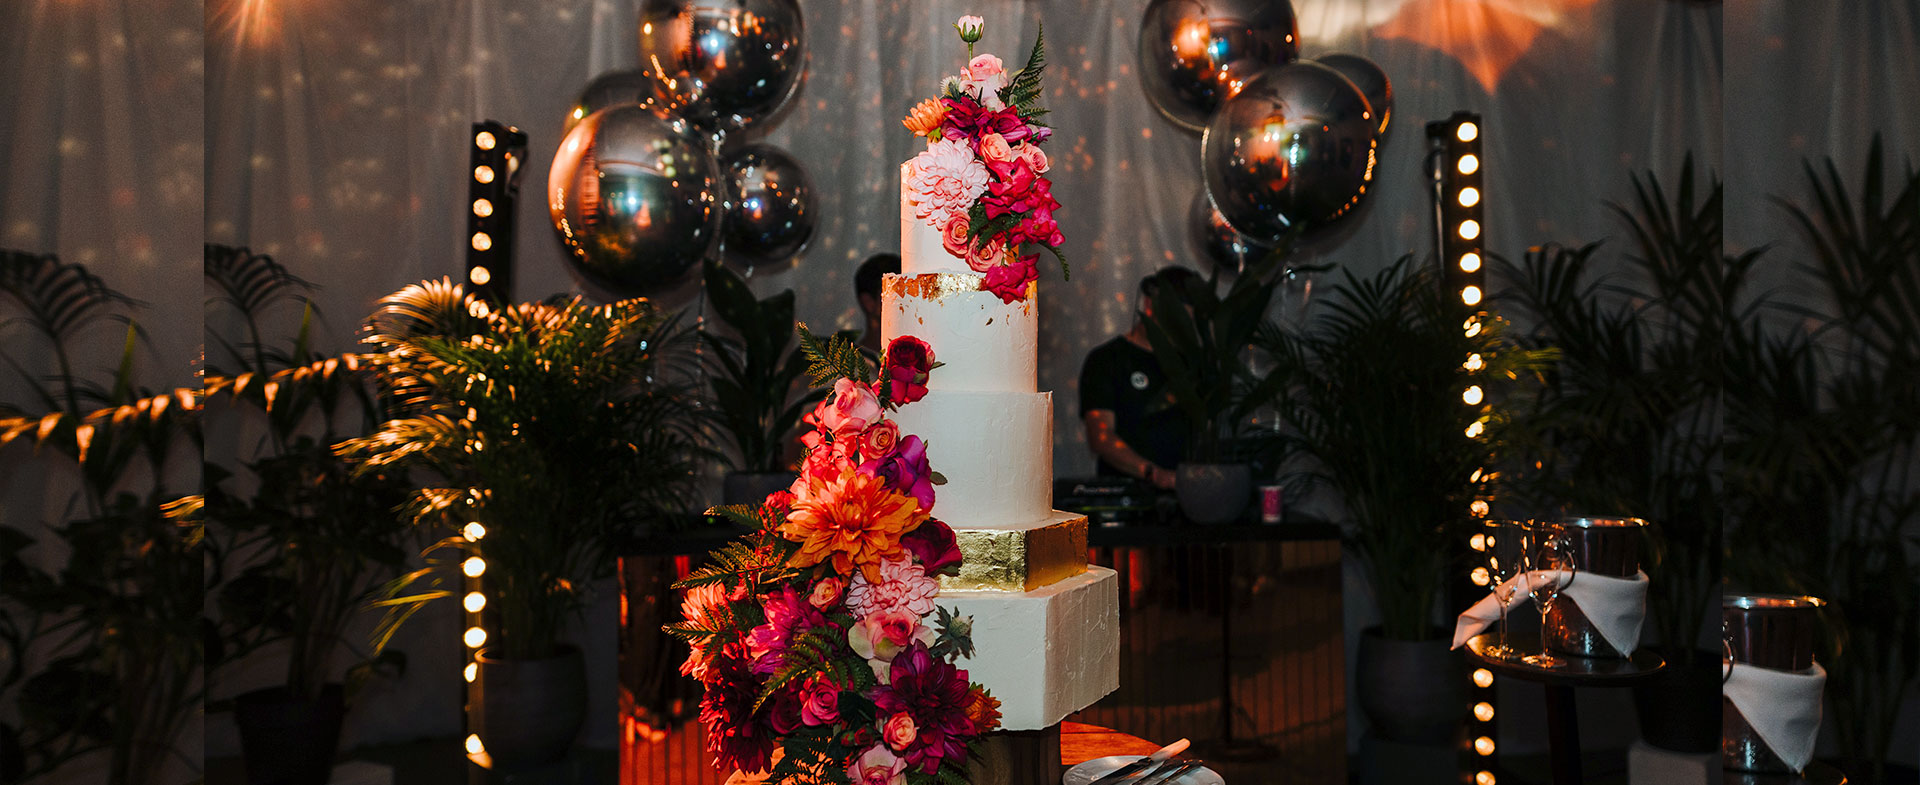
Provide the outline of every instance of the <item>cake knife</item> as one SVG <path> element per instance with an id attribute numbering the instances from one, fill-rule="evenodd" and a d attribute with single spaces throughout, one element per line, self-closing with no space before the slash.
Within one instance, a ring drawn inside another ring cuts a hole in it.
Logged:
<path id="1" fill-rule="evenodd" d="M 1191 744 L 1185 737 L 1157 750 L 1148 756 L 1128 764 L 1092 781 L 1088 785 L 1114 785 L 1148 769 L 1157 766 L 1173 756 L 1185 751 Z"/>

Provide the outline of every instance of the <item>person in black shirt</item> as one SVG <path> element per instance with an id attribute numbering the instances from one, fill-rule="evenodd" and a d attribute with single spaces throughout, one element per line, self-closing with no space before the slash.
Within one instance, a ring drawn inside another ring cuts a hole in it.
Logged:
<path id="1" fill-rule="evenodd" d="M 1161 366 L 1155 358 L 1146 333 L 1146 319 L 1151 318 L 1153 294 L 1163 285 L 1183 286 L 1196 275 L 1189 269 L 1169 266 L 1142 280 L 1132 329 L 1092 350 L 1084 362 L 1079 381 L 1079 404 L 1087 439 L 1097 458 L 1099 475 L 1136 477 L 1164 490 L 1175 487 L 1174 468 L 1181 459 L 1188 439 L 1188 423 L 1174 407 Z"/>
<path id="2" fill-rule="evenodd" d="M 855 277 L 856 298 L 864 316 L 863 332 L 857 346 L 876 360 L 881 353 L 881 308 L 883 275 L 891 273 L 896 274 L 901 273 L 901 259 L 897 254 L 881 253 L 869 257 L 858 268 Z"/>

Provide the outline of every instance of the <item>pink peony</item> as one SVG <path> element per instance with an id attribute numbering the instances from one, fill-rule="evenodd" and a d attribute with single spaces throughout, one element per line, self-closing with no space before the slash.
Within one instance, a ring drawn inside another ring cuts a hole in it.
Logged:
<path id="1" fill-rule="evenodd" d="M 802 691 L 801 704 L 801 718 L 804 725 L 814 726 L 833 723 L 839 719 L 838 705 L 840 688 L 829 681 L 815 676 Z"/>
<path id="2" fill-rule="evenodd" d="M 900 435 L 899 428 L 893 421 L 883 419 L 870 426 L 859 436 L 859 449 L 862 456 L 869 459 L 878 459 L 891 455 L 897 448 Z"/>
<path id="3" fill-rule="evenodd" d="M 880 565 L 882 582 L 869 583 L 862 572 L 855 574 L 848 590 L 847 603 L 856 616 L 863 617 L 894 609 L 904 609 L 917 618 L 931 612 L 934 606 L 934 598 L 939 592 L 939 582 L 929 575 L 921 565 L 908 558 L 885 560 Z"/>
<path id="4" fill-rule="evenodd" d="M 835 384 L 832 396 L 822 403 L 822 408 L 818 410 L 822 425 L 834 434 L 836 441 L 851 440 L 881 417 L 882 407 L 871 389 L 852 380 L 841 377 Z"/>
<path id="5" fill-rule="evenodd" d="M 905 750 L 916 738 L 917 730 L 912 717 L 904 712 L 895 714 L 885 719 L 881 724 L 882 736 L 887 745 L 897 751 Z"/>
<path id="6" fill-rule="evenodd" d="M 1007 163 L 1013 160 L 1015 156 L 1013 149 L 1002 134 L 990 132 L 981 137 L 979 147 L 980 156 L 989 162 Z"/>
<path id="7" fill-rule="evenodd" d="M 967 259 L 971 250 L 971 243 L 969 235 L 970 219 L 966 211 L 954 212 L 940 231 L 944 250 L 952 256 L 959 259 Z"/>
<path id="8" fill-rule="evenodd" d="M 907 184 L 909 202 L 913 205 L 915 217 L 939 229 L 956 213 L 964 215 L 972 203 L 985 191 L 990 178 L 988 170 L 975 156 L 969 140 L 943 139 L 928 143 L 927 149 L 916 155 L 911 164 Z"/>
<path id="9" fill-rule="evenodd" d="M 876 745 L 865 752 L 847 767 L 847 774 L 853 785 L 903 785 L 906 781 L 904 774 L 907 764 L 883 745 Z"/>
<path id="10" fill-rule="evenodd" d="M 844 579 L 837 576 L 830 575 L 823 578 L 814 585 L 808 596 L 808 602 L 817 609 L 825 611 L 840 601 L 844 587 Z"/>

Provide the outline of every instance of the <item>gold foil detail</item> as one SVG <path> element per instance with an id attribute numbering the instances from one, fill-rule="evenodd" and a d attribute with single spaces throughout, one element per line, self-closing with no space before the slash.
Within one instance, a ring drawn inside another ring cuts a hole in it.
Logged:
<path id="1" fill-rule="evenodd" d="M 941 576 L 941 590 L 990 590 L 1014 592 L 1030 591 L 1085 572 L 1087 568 L 1087 517 L 1074 515 L 1042 527 L 1022 530 L 956 528 L 955 535 L 964 559 L 959 576 Z"/>
<path id="2" fill-rule="evenodd" d="M 883 294 L 898 298 L 913 298 L 941 302 L 948 298 L 976 293 L 982 293 L 997 298 L 981 289 L 985 275 L 977 273 L 923 273 L 914 275 L 888 274 L 883 277 Z M 1036 295 L 1037 281 L 1028 284 L 1022 303 L 1030 303 Z"/>

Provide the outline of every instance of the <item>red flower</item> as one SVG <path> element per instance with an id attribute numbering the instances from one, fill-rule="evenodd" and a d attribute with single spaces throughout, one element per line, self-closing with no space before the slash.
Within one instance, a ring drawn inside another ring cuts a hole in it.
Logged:
<path id="1" fill-rule="evenodd" d="M 712 666 L 716 678 L 709 682 L 700 705 L 699 720 L 707 729 L 706 748 L 715 755 L 714 768 L 760 771 L 768 768 L 775 743 L 774 734 L 767 717 L 754 715 L 753 708 L 763 681 L 753 674 L 749 666 L 749 653 L 744 643 L 735 642 L 726 645 L 714 658 Z"/>
<path id="2" fill-rule="evenodd" d="M 930 653 L 925 643 L 917 643 L 895 657 L 890 668 L 888 683 L 874 690 L 873 699 L 882 716 L 906 713 L 917 730 L 914 736 L 900 756 L 927 775 L 936 773 L 941 763 L 949 760 L 958 765 L 964 764 L 967 755 L 966 742 L 978 734 L 975 722 L 967 715 L 973 699 L 966 673 Z"/>
<path id="3" fill-rule="evenodd" d="M 1002 215 L 1044 211 L 1049 220 L 1052 212 L 1061 206 L 1052 196 L 1050 180 L 1038 174 L 1029 161 L 1023 158 L 1008 162 L 988 162 L 988 167 L 995 177 L 982 200 L 988 218 L 996 218 Z"/>
<path id="4" fill-rule="evenodd" d="M 989 133 L 999 133 L 1008 144 L 1018 143 L 1032 135 L 1032 130 L 1019 116 L 1014 108 L 1010 107 L 997 111 L 988 109 L 970 97 L 942 99 L 948 110 L 941 122 L 943 137 L 956 137 L 966 139 L 977 154 L 982 137 Z"/>
<path id="5" fill-rule="evenodd" d="M 943 573 L 957 575 L 963 556 L 957 545 L 956 537 L 951 527 L 936 519 L 929 519 L 916 529 L 901 538 L 901 544 L 920 561 L 926 574 L 931 575 Z"/>
<path id="6" fill-rule="evenodd" d="M 1026 297 L 1029 284 L 1037 280 L 1037 255 L 1027 255 L 1021 257 L 1015 262 L 993 268 L 988 271 L 983 282 L 983 288 L 995 294 L 1008 303 L 1018 302 Z"/>
<path id="7" fill-rule="evenodd" d="M 933 350 L 926 342 L 909 335 L 903 335 L 893 339 L 886 349 L 882 369 L 882 383 L 888 384 L 889 402 L 895 407 L 917 401 L 924 397 L 927 391 L 926 384 L 934 364 Z M 871 459 L 881 456 L 866 456 Z"/>

